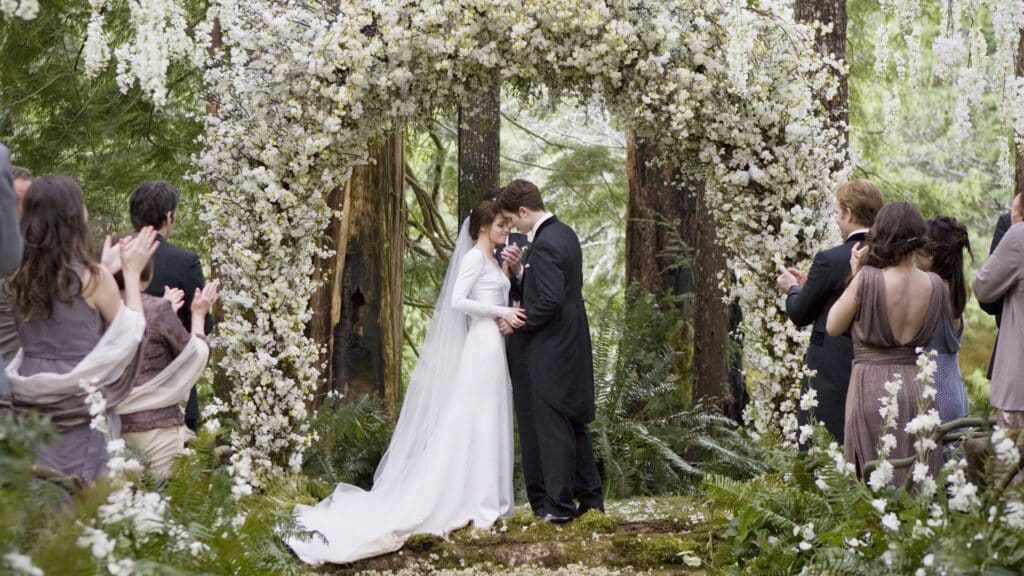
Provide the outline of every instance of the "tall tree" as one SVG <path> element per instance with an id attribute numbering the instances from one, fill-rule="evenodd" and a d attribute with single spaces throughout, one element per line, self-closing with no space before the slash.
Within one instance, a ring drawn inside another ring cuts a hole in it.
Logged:
<path id="1" fill-rule="evenodd" d="M 460 223 L 468 216 L 470 211 L 488 191 L 498 186 L 500 173 L 500 128 L 501 124 L 500 95 L 501 84 L 499 71 L 495 70 L 482 89 L 472 91 L 458 111 L 458 164 L 459 168 L 458 189 L 458 214 Z"/>
<path id="2" fill-rule="evenodd" d="M 645 292 L 661 296 L 675 297 L 693 295 L 693 395 L 695 399 L 727 396 L 726 385 L 729 372 L 729 316 L 717 278 L 725 269 L 725 253 L 716 241 L 714 216 L 704 203 L 704 183 L 682 177 L 673 165 L 660 159 L 658 147 L 630 135 L 627 146 L 627 165 L 629 188 L 627 205 L 626 266 L 627 286 L 637 285 Z"/>
<path id="3" fill-rule="evenodd" d="M 810 23 L 820 22 L 821 26 L 816 37 L 816 50 L 821 54 L 846 62 L 847 26 L 846 0 L 796 0 L 794 6 L 794 17 L 799 21 Z M 849 117 L 848 107 L 849 93 L 848 81 L 845 74 L 836 71 L 835 76 L 839 87 L 832 98 L 827 99 L 822 95 L 823 103 L 835 125 L 843 127 L 844 141 Z"/>
<path id="4" fill-rule="evenodd" d="M 402 296 L 403 259 L 406 211 L 404 201 L 404 145 L 402 134 L 392 134 L 383 143 L 370 146 L 373 163 L 356 167 L 344 189 L 333 191 L 328 198 L 329 205 L 341 216 L 333 219 L 326 231 L 336 255 L 316 262 L 317 273 L 327 278 L 326 284 L 312 299 L 314 318 L 310 328 L 311 336 L 325 349 L 326 379 L 331 388 L 350 398 L 369 393 L 377 393 L 384 397 L 392 414 L 396 417 L 401 398 Z"/>

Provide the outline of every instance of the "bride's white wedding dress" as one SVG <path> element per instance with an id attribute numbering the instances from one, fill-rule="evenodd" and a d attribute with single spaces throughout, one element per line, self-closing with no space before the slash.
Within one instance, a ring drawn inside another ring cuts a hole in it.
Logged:
<path id="1" fill-rule="evenodd" d="M 485 529 L 513 510 L 513 455 L 511 395 L 504 340 L 494 320 L 507 312 L 509 281 L 493 259 L 474 247 L 464 222 L 418 363 L 410 380 L 403 407 L 389 449 L 379 465 L 371 491 L 342 483 L 331 496 L 315 506 L 296 506 L 295 514 L 299 527 L 315 533 L 311 538 L 288 538 L 287 543 L 307 564 L 346 563 L 398 550 L 410 535 L 425 533 L 440 535 L 471 523 Z"/>

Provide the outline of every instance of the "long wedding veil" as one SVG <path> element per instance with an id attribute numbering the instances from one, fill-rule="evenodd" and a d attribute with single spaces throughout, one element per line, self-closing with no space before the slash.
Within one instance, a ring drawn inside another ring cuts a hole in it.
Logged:
<path id="1" fill-rule="evenodd" d="M 376 492 L 403 481 L 417 481 L 409 476 L 415 463 L 421 458 L 428 443 L 433 441 L 438 424 L 443 421 L 447 409 L 456 404 L 454 392 L 461 356 L 469 326 L 468 317 L 452 308 L 452 295 L 463 257 L 473 248 L 474 243 L 469 234 L 469 218 L 463 221 L 419 356 L 409 381 L 400 415 L 388 449 L 375 471 L 373 491 Z"/>

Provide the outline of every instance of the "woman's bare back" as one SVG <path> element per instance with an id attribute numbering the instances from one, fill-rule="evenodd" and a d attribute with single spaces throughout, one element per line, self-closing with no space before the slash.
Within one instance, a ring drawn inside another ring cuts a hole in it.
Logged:
<path id="1" fill-rule="evenodd" d="M 900 344 L 911 343 L 920 332 L 927 319 L 932 295 L 933 285 L 929 275 L 915 267 L 893 266 L 883 270 L 885 290 L 885 307 L 892 335 Z"/>

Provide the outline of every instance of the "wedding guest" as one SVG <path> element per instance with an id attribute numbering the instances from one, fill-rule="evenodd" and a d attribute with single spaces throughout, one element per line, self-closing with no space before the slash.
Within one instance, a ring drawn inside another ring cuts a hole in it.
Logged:
<path id="1" fill-rule="evenodd" d="M 114 408 L 128 393 L 144 328 L 139 280 L 142 268 L 155 249 L 155 232 L 147 227 L 134 242 L 105 251 L 104 258 L 122 261 L 126 286 L 124 306 L 110 270 L 94 261 L 86 210 L 80 188 L 72 179 L 61 176 L 46 176 L 35 181 L 26 196 L 20 227 L 26 244 L 21 265 L 8 282 L 22 349 L 6 371 L 12 385 L 13 402 L 15 409 L 34 410 L 50 417 L 60 434 L 58 439 L 37 453 L 36 463 L 91 482 L 104 472 L 107 460 L 106 437 L 102 430 L 90 428 L 91 415 L 81 383 L 90 382 L 100 390 L 106 402 L 108 433 L 118 438 L 120 421 Z"/>
<path id="2" fill-rule="evenodd" d="M 0 142 L 0 279 L 14 272 L 20 263 L 22 256 L 22 240 L 18 223 L 18 200 L 16 194 L 16 184 L 13 180 L 9 152 L 6 146 Z M 8 404 L 10 396 L 10 387 L 4 373 L 8 354 L 4 353 L 0 357 L 0 403 Z M 0 282 L 0 306 L 5 306 L 8 301 L 2 279 Z M 5 323 L 10 316 L 9 310 L 0 309 L 0 322 Z M 2 344 L 6 347 L 10 346 L 10 338 L 4 338 Z"/>
<path id="3" fill-rule="evenodd" d="M 137 231 L 149 225 L 159 232 L 157 238 L 159 244 L 154 259 L 155 273 L 146 293 L 158 297 L 163 296 L 166 286 L 183 290 L 185 297 L 184 307 L 178 312 L 179 321 L 186 329 L 190 328 L 191 321 L 190 314 L 192 300 L 197 290 L 206 286 L 201 261 L 197 255 L 172 244 L 167 239 L 172 233 L 175 226 L 179 192 L 165 181 L 148 181 L 140 184 L 132 193 L 129 200 L 130 214 L 133 227 Z M 186 425 L 194 432 L 198 426 L 200 412 L 197 393 L 194 387 L 190 393 L 185 414 Z M 205 321 L 205 333 L 209 333 L 213 326 L 212 316 L 208 315 Z"/>
<path id="4" fill-rule="evenodd" d="M 1002 312 L 1002 297 L 992 302 L 979 302 L 980 308 L 990 315 L 994 316 L 997 328 L 996 338 L 993 343 L 993 349 L 987 372 L 987 377 L 991 382 L 993 369 L 998 345 L 998 334 L 1001 326 Z M 1007 231 L 1010 227 L 1012 219 L 1012 208 L 1011 212 L 1007 212 L 1003 214 L 998 218 L 992 241 L 990 246 L 989 255 L 993 254 Z"/>
<path id="5" fill-rule="evenodd" d="M 1024 427 L 1024 344 L 1024 268 L 1024 202 L 1021 195 L 1016 195 L 1013 206 L 1011 225 L 993 253 L 974 277 L 973 288 L 979 302 L 991 303 L 1002 300 L 1002 324 L 993 365 L 989 398 L 991 406 L 996 409 L 999 422 L 1002 426 L 1019 429 Z"/>
<path id="6" fill-rule="evenodd" d="M 931 342 L 947 299 L 945 286 L 938 275 L 918 269 L 914 262 L 915 253 L 924 246 L 927 235 L 926 223 L 916 207 L 908 202 L 896 202 L 881 208 L 868 235 L 866 247 L 855 249 L 851 256 L 852 281 L 829 313 L 827 324 L 828 334 L 838 336 L 853 328 L 854 360 L 846 406 L 844 447 L 845 457 L 861 472 L 867 463 L 877 459 L 882 433 L 891 433 L 897 441 L 887 456 L 892 459 L 914 456 L 916 452 L 912 437 L 905 430 L 906 424 L 918 414 L 920 405 L 924 405 L 923 384 L 918 381 L 917 348 L 926 346 Z M 902 377 L 902 384 L 895 396 L 898 415 L 895 428 L 883 431 L 879 407 L 881 399 L 890 395 L 885 385 L 898 377 Z M 933 475 L 941 465 L 942 453 L 933 449 L 926 459 Z M 893 474 L 892 482 L 901 486 L 910 469 L 898 469 Z"/>
<path id="7" fill-rule="evenodd" d="M 963 331 L 963 315 L 967 300 L 967 285 L 964 273 L 964 250 L 971 252 L 968 231 L 964 224 L 949 216 L 941 216 L 928 220 L 928 239 L 917 263 L 922 270 L 935 273 L 942 279 L 947 289 L 948 301 L 929 347 L 937 352 L 937 368 L 935 376 L 936 403 L 942 422 L 949 422 L 966 416 L 968 411 L 968 397 L 959 365 L 958 355 Z"/>
<path id="8" fill-rule="evenodd" d="M 850 256 L 855 245 L 865 240 L 878 212 L 884 204 L 879 189 L 868 181 L 856 180 L 839 186 L 835 193 L 835 219 L 844 240 L 843 244 L 818 253 L 814 257 L 810 270 L 806 274 L 793 268 L 781 270 L 777 280 L 778 289 L 786 294 L 786 312 L 790 320 L 800 328 L 813 323 L 810 344 L 805 357 L 808 368 L 816 372 L 815 376 L 804 383 L 805 390 L 809 386 L 817 392 L 818 405 L 813 414 L 839 443 L 844 441 L 844 421 L 846 401 L 854 352 L 850 334 L 846 331 L 834 336 L 827 334 L 826 323 L 830 310 L 846 288 L 850 275 Z M 807 421 L 807 414 L 802 412 L 800 416 L 801 425 Z"/>
<path id="9" fill-rule="evenodd" d="M 6 363 L 10 363 L 20 346 L 15 325 L 13 312 L 7 292 L 4 288 L 4 274 L 0 274 L 0 357 Z M 32 181 L 32 173 L 26 169 L 14 165 L 10 170 L 13 178 L 13 187 L 17 202 L 17 213 L 20 218 L 25 194 Z M 17 231 L 18 227 L 16 222 L 10 230 Z"/>
<path id="10" fill-rule="evenodd" d="M 132 383 L 132 391 L 118 407 L 122 436 L 126 442 L 144 455 L 154 471 L 163 476 L 167 476 L 173 458 L 183 451 L 186 441 L 194 435 L 185 425 L 183 406 L 206 365 L 209 352 L 205 331 L 205 318 L 217 296 L 217 283 L 208 284 L 194 295 L 191 306 L 191 333 L 181 325 L 176 311 L 184 305 L 184 295 L 180 290 L 168 289 L 164 297 L 158 298 L 144 292 L 151 281 L 155 269 L 151 258 L 140 277 L 142 300 L 146 325 L 142 343 L 139 369 Z M 115 275 L 119 288 L 125 290 L 123 275 L 119 270 Z M 118 241 L 132 238 L 127 235 Z"/>

